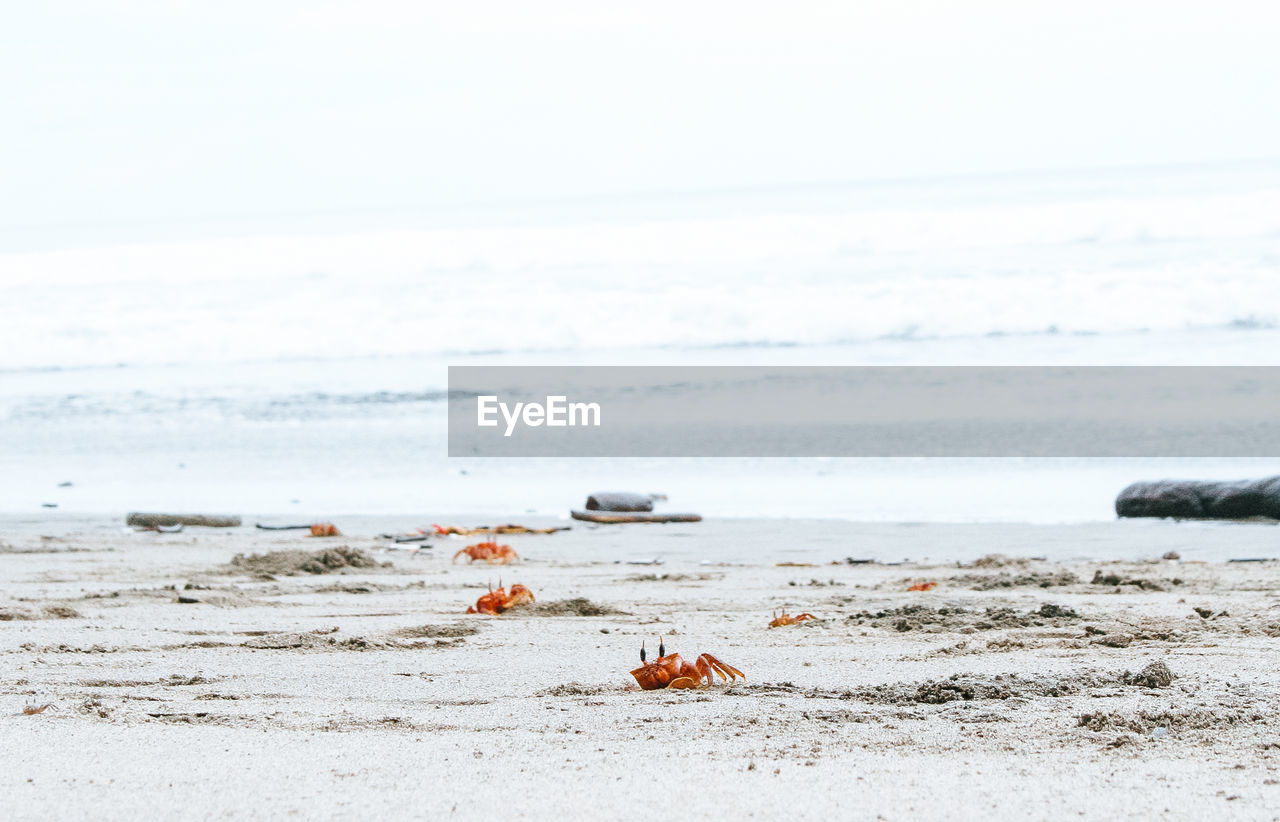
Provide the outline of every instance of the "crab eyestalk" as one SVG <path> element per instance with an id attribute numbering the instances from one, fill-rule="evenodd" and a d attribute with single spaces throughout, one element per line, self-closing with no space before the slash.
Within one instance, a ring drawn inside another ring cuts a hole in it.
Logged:
<path id="1" fill-rule="evenodd" d="M 642 646 L 640 652 L 640 659 L 643 665 L 646 660 L 646 653 L 644 641 L 642 639 Z"/>
<path id="2" fill-rule="evenodd" d="M 666 656 L 664 642 L 664 637 L 660 637 L 659 654 L 659 658 Z"/>

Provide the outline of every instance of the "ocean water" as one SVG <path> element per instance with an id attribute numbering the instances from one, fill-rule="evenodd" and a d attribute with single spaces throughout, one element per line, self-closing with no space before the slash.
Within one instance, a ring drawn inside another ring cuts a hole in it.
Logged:
<path id="1" fill-rule="evenodd" d="M 177 508 L 326 514 L 448 512 L 492 516 L 565 513 L 593 490 L 615 488 L 667 493 L 672 508 L 714 515 L 813 516 L 900 521 L 1078 521 L 1110 518 L 1113 494 L 1133 479 L 1171 475 L 1225 477 L 1280 473 L 1280 463 L 1266 460 L 449 460 L 445 455 L 445 368 L 452 364 L 940 365 L 945 364 L 1277 364 L 1280 359 L 1280 164 L 1247 164 L 674 194 L 478 207 L 442 212 L 333 215 L 248 223 L 98 228 L 61 237 L 6 238 L 0 257 L 0 512 L 30 512 L 49 502 L 71 511 Z"/>

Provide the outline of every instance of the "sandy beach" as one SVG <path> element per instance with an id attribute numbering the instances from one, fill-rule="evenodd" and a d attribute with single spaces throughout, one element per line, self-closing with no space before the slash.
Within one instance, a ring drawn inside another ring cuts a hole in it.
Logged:
<path id="1" fill-rule="evenodd" d="M 181 534 L 125 533 L 121 518 L 9 516 L 0 526 L 0 651 L 3 655 L 5 818 L 321 816 L 644 818 L 674 812 L 686 817 L 949 819 L 1100 818 L 1274 818 L 1280 808 L 1280 651 L 1280 565 L 1227 560 L 1273 556 L 1276 527 L 1262 524 L 913 525 L 731 520 L 664 526 L 583 526 L 555 534 L 505 537 L 523 559 L 505 568 L 449 560 L 478 537 L 435 538 L 417 553 L 389 549 L 385 537 L 423 524 L 417 517 L 336 517 L 346 536 L 318 539 L 293 531 L 188 528 Z M 628 672 L 660 639 L 688 660 L 707 651 L 746 673 L 747 680 L 699 690 L 640 692 Z M 463 613 L 497 579 L 530 587 L 538 602 L 495 617 Z M 819 619 L 770 630 L 775 608 Z"/>

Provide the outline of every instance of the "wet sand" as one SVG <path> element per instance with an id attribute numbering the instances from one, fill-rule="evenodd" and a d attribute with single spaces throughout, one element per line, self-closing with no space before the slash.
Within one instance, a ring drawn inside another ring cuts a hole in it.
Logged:
<path id="1" fill-rule="evenodd" d="M 1225 559 L 1275 556 L 1280 533 L 1274 526 L 1104 523 L 1088 526 L 898 525 L 737 520 L 674 526 L 618 526 L 504 538 L 524 559 L 511 567 L 451 564 L 452 553 L 480 538 L 444 538 L 416 554 L 389 550 L 377 534 L 424 524 L 416 518 L 338 518 L 346 537 L 314 539 L 297 532 L 191 529 L 179 534 L 124 534 L 117 519 L 63 517 L 0 520 L 0 719 L 6 818 L 304 816 L 602 817 L 920 818 L 1274 818 L 1280 810 L 1280 563 L 1227 563 Z M 652 652 L 660 637 L 688 659 L 707 651 L 747 673 L 747 681 L 700 690 L 642 692 L 629 675 L 644 639 Z M 462 613 L 497 578 L 531 587 L 539 602 L 493 618 Z M 820 619 L 769 630 L 779 608 Z M 276 550 L 305 552 L 263 563 L 233 557 Z M 347 560 L 362 555 L 377 565 L 352 568 Z M 335 550 L 307 565 L 307 553 Z M 656 556 L 662 565 L 627 564 Z"/>

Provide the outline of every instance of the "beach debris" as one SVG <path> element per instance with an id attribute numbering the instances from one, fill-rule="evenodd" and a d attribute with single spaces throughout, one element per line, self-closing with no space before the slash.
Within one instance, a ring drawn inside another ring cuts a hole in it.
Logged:
<path id="1" fill-rule="evenodd" d="M 967 567 L 983 568 L 1001 568 L 1010 566 L 1023 567 L 1029 564 L 1029 560 L 1025 558 L 1016 558 L 1003 554 L 994 553 L 984 555 L 969 563 Z"/>
<path id="2" fill-rule="evenodd" d="M 170 526 L 157 525 L 143 526 L 134 526 L 131 531 L 139 532 L 181 533 L 184 527 L 181 523 Z"/>
<path id="3" fill-rule="evenodd" d="M 780 612 L 774 611 L 774 618 L 768 626 L 770 629 L 792 625 L 810 620 L 817 620 L 818 618 L 807 612 L 792 616 L 785 609 Z"/>
<path id="4" fill-rule="evenodd" d="M 663 564 L 663 560 L 658 557 L 647 559 L 628 560 L 627 565 L 648 566 L 657 566 Z"/>
<path id="5" fill-rule="evenodd" d="M 925 592 L 930 591 L 936 588 L 938 584 L 936 581 L 922 581 L 911 585 L 907 589 L 908 592 Z"/>
<path id="6" fill-rule="evenodd" d="M 438 524 L 432 524 L 431 528 L 436 535 L 444 536 L 449 535 L 470 536 L 480 534 L 508 535 L 513 534 L 539 534 L 544 535 L 564 531 L 571 530 L 571 526 L 562 526 L 542 528 L 531 528 L 517 524 L 507 524 L 495 526 L 478 526 L 470 528 L 455 526 L 442 526 Z M 425 533 L 425 529 L 419 529 L 419 533 Z"/>
<path id="7" fill-rule="evenodd" d="M 318 523 L 310 526 L 310 537 L 333 537 L 342 536 L 340 531 L 333 523 Z"/>
<path id="8" fill-rule="evenodd" d="M 25 715 L 37 715 L 42 713 L 50 707 L 51 707 L 51 703 L 46 703 L 46 704 L 39 706 L 29 704 L 24 706 L 22 713 Z"/>
<path id="9" fill-rule="evenodd" d="M 833 578 L 823 581 L 815 578 L 811 578 L 808 583 L 802 583 L 796 580 L 789 581 L 788 585 L 792 587 L 800 587 L 802 584 L 808 587 L 844 587 L 846 583 L 838 581 Z"/>
<path id="10" fill-rule="evenodd" d="M 400 544 L 413 543 L 425 543 L 429 538 L 429 536 L 422 534 L 415 535 L 411 534 L 404 534 L 402 535 L 382 535 L 386 538 L 392 539 L 394 543 Z"/>
<path id="11" fill-rule="evenodd" d="M 58 482 L 57 487 L 62 488 L 73 487 L 73 482 L 69 481 Z"/>
<path id="12" fill-rule="evenodd" d="M 487 593 L 479 598 L 474 606 L 468 608 L 466 614 L 479 614 L 497 615 L 518 606 L 536 601 L 531 591 L 523 585 L 518 583 L 512 585 L 510 591 L 505 590 L 499 579 L 499 586 L 496 590 L 491 587 Z"/>
<path id="13" fill-rule="evenodd" d="M 575 510 L 570 512 L 571 517 L 577 520 L 605 524 L 650 523 L 669 523 L 698 522 L 702 521 L 701 515 L 693 513 L 672 513 L 668 514 L 654 513 L 626 513 L 581 511 Z"/>
<path id="14" fill-rule="evenodd" d="M 233 568 L 247 572 L 259 578 L 272 578 L 277 575 L 320 574 L 339 572 L 348 568 L 369 569 L 390 567 L 391 563 L 381 563 L 362 550 L 343 546 L 312 552 L 292 550 L 271 552 L 266 554 L 236 554 L 229 563 Z"/>
<path id="15" fill-rule="evenodd" d="M 712 686 L 714 679 L 713 674 L 719 675 L 722 680 L 735 682 L 739 677 L 746 681 L 745 674 L 708 653 L 702 653 L 693 663 L 685 662 L 678 653 L 666 654 L 664 640 L 660 636 L 659 657 L 652 662 L 646 662 L 646 652 L 643 640 L 640 655 L 642 666 L 630 672 L 642 690 L 699 688 Z"/>
<path id="16" fill-rule="evenodd" d="M 432 548 L 432 546 L 428 545 L 414 543 L 408 544 L 402 544 L 392 543 L 383 548 L 384 551 L 404 552 L 411 556 L 415 556 L 425 550 Z"/>
<path id="17" fill-rule="evenodd" d="M 1179 553 L 1171 550 L 1163 554 L 1161 558 L 1167 561 L 1179 561 L 1181 558 Z"/>
<path id="18" fill-rule="evenodd" d="M 127 514 L 126 525 L 134 527 L 165 526 L 181 525 L 210 527 L 239 527 L 241 523 L 241 517 L 232 515 L 176 514 L 154 513 L 142 513 L 135 512 Z"/>
<path id="19" fill-rule="evenodd" d="M 775 563 L 775 567 L 816 567 L 816 563 L 802 562 L 784 561 L 786 562 L 779 562 Z"/>
<path id="20" fill-rule="evenodd" d="M 1125 577 L 1112 573 L 1105 573 L 1101 570 L 1097 570 L 1090 584 L 1115 587 L 1124 586 L 1133 586 L 1143 590 L 1159 592 L 1167 590 L 1165 583 L 1176 586 L 1182 584 L 1182 580 L 1177 578 L 1170 580 L 1155 580 L 1147 578 L 1135 578 Z"/>
<path id="21" fill-rule="evenodd" d="M 876 560 L 870 559 L 846 557 L 844 561 L 845 564 L 854 565 L 874 564 Z"/>
<path id="22" fill-rule="evenodd" d="M 623 580 L 627 582 L 670 582 L 703 581 L 721 578 L 722 574 L 710 573 L 687 574 L 683 573 L 649 573 L 647 574 L 631 574 Z"/>
<path id="23" fill-rule="evenodd" d="M 1258 563 L 1275 561 L 1274 558 L 1233 558 L 1228 560 L 1229 563 Z"/>
<path id="24" fill-rule="evenodd" d="M 276 525 L 268 525 L 260 523 L 255 523 L 255 528 L 262 530 L 269 530 L 273 531 L 280 530 L 307 530 L 311 528 L 311 524 Z"/>
<path id="25" fill-rule="evenodd" d="M 51 509 L 59 507 L 57 503 L 46 503 L 48 502 L 40 504 L 42 508 L 49 508 Z"/>
<path id="26" fill-rule="evenodd" d="M 453 558 L 453 562 L 457 561 L 460 556 L 467 556 L 469 564 L 479 560 L 494 564 L 506 564 L 519 558 L 510 545 L 500 545 L 495 541 L 487 541 L 468 546 L 456 552 Z"/>

